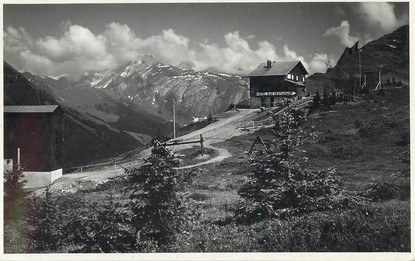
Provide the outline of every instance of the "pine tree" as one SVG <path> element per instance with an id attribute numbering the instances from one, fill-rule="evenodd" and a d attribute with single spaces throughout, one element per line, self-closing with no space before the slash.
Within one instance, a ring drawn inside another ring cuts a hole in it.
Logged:
<path id="1" fill-rule="evenodd" d="M 52 199 L 52 194 L 50 191 L 50 187 L 48 186 L 45 191 L 45 197 L 40 202 L 38 209 L 38 215 L 37 226 L 34 232 L 35 246 L 35 252 L 45 252 L 56 251 L 59 245 L 58 243 L 60 235 L 55 227 L 57 223 L 56 212 L 55 204 Z"/>
<path id="2" fill-rule="evenodd" d="M 331 104 L 333 107 L 336 103 L 336 93 L 334 90 L 331 95 L 330 102 L 331 100 Z"/>
<path id="3" fill-rule="evenodd" d="M 320 106 L 320 102 L 321 98 L 319 93 L 318 90 L 313 98 L 313 104 L 315 108 L 318 108 Z"/>
<path id="4" fill-rule="evenodd" d="M 315 211 L 320 211 L 333 208 L 342 204 L 339 195 L 341 191 L 340 181 L 332 176 L 333 170 L 310 171 L 302 169 L 297 162 L 307 159 L 301 156 L 302 151 L 299 150 L 299 145 L 306 139 L 314 137 L 314 133 L 306 134 L 299 126 L 299 121 L 294 118 L 291 111 L 282 115 L 279 121 L 279 131 L 275 133 L 276 146 L 278 149 L 264 156 L 257 156 L 252 159 L 253 172 L 237 193 L 244 199 L 235 212 L 237 220 L 251 222 L 255 222 L 259 213 L 264 218 L 271 218 L 275 217 L 282 218 L 292 215 L 299 215 Z"/>
<path id="5" fill-rule="evenodd" d="M 153 150 L 152 155 L 146 159 L 146 163 L 139 168 L 134 168 L 127 171 L 130 178 L 131 185 L 128 189 L 130 195 L 132 215 L 131 222 L 137 236 L 137 250 L 148 248 L 148 244 L 153 244 L 152 248 L 156 247 L 162 249 L 175 240 L 175 235 L 184 219 L 182 215 L 183 209 L 181 202 L 177 193 L 185 179 L 174 169 L 178 164 L 177 160 L 171 155 L 162 151 L 160 147 Z"/>
<path id="6" fill-rule="evenodd" d="M 5 253 L 22 252 L 27 252 L 30 244 L 30 238 L 27 237 L 29 229 L 25 221 L 28 214 L 27 208 L 29 201 L 28 195 L 23 188 L 26 182 L 23 179 L 23 174 L 21 170 L 16 170 L 12 171 L 4 171 L 3 186 L 4 191 L 3 196 L 3 210 L 4 232 L 4 249 Z"/>
<path id="7" fill-rule="evenodd" d="M 391 86 L 391 82 L 390 78 L 388 78 L 386 84 L 386 86 Z"/>
<path id="8" fill-rule="evenodd" d="M 323 103 L 326 108 L 330 107 L 330 103 L 329 96 L 327 90 L 324 90 L 323 95 Z"/>

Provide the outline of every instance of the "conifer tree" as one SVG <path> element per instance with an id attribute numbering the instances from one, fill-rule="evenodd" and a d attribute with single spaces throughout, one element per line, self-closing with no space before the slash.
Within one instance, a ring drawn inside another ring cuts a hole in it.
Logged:
<path id="1" fill-rule="evenodd" d="M 336 93 L 334 90 L 331 95 L 331 100 L 330 98 L 331 104 L 333 107 L 336 103 Z"/>
<path id="2" fill-rule="evenodd" d="M 327 90 L 324 90 L 323 95 L 323 103 L 326 108 L 330 107 L 330 102 L 331 104 Z"/>
<path id="3" fill-rule="evenodd" d="M 320 102 L 321 98 L 319 93 L 318 90 L 313 98 L 313 104 L 315 108 L 318 108 L 320 106 Z"/>
<path id="4" fill-rule="evenodd" d="M 301 155 L 304 151 L 299 150 L 299 145 L 306 139 L 315 137 L 313 132 L 308 134 L 299 127 L 299 119 L 295 119 L 291 111 L 283 114 L 278 122 L 280 130 L 275 132 L 275 140 L 277 149 L 263 156 L 255 156 L 252 160 L 253 172 L 248 178 L 238 192 L 243 200 L 235 212 L 237 220 L 251 222 L 255 222 L 259 212 L 263 218 L 283 218 L 292 215 L 298 215 L 306 213 L 328 209 L 341 205 L 341 197 L 337 197 L 342 190 L 340 186 L 340 182 L 337 178 L 333 177 L 334 170 L 309 171 L 301 168 L 298 163 L 307 159 Z"/>
<path id="5" fill-rule="evenodd" d="M 177 193 L 183 183 L 183 179 L 174 168 L 179 165 L 174 156 L 161 150 L 162 146 L 154 149 L 151 156 L 146 159 L 146 163 L 139 168 L 134 168 L 127 171 L 127 173 L 130 177 L 131 186 L 127 189 L 130 191 L 130 204 L 132 212 L 131 222 L 137 236 L 137 250 L 148 248 L 148 244 L 155 244 L 157 248 L 163 249 L 170 243 L 174 242 L 176 233 L 184 219 L 182 215 L 183 208 L 181 202 Z"/>
<path id="6" fill-rule="evenodd" d="M 49 185 L 45 190 L 44 199 L 40 201 L 37 211 L 38 217 L 36 230 L 34 231 L 35 247 L 35 252 L 48 252 L 57 250 L 59 245 L 58 243 L 58 239 L 60 236 L 58 232 L 55 228 L 57 222 L 55 205 L 52 199 L 52 195 Z"/>

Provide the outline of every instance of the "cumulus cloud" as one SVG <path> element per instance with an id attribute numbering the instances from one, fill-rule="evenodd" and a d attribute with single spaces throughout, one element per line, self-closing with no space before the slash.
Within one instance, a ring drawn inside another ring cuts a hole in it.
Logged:
<path id="1" fill-rule="evenodd" d="M 398 18 L 395 13 L 394 8 L 394 4 L 386 2 L 364 2 L 359 4 L 359 13 L 361 14 L 361 18 L 370 25 L 374 26 L 379 28 L 385 32 L 389 32 L 404 24 L 408 23 L 408 16 L 404 15 Z"/>
<path id="2" fill-rule="evenodd" d="M 288 60 L 298 60 L 302 62 L 304 66 L 307 70 L 309 69 L 309 65 L 308 64 L 305 60 L 303 56 L 298 56 L 296 52 L 289 49 L 286 43 L 283 47 L 283 48 L 285 55 L 285 59 Z"/>
<path id="3" fill-rule="evenodd" d="M 272 44 L 266 41 L 262 41 L 258 43 L 258 49 L 252 49 L 246 40 L 240 36 L 239 31 L 227 33 L 224 37 L 225 41 L 227 44 L 225 47 L 221 47 L 214 43 L 200 43 L 197 49 L 196 47 L 191 56 L 191 60 L 193 60 L 195 65 L 195 69 L 200 70 L 211 68 L 224 72 L 241 74 L 248 73 L 255 68 L 258 64 L 267 60 L 277 59 L 276 47 Z"/>
<path id="4" fill-rule="evenodd" d="M 350 35 L 350 26 L 349 21 L 345 20 L 343 21 L 342 21 L 340 25 L 336 27 L 331 27 L 327 29 L 323 36 L 334 36 L 338 38 L 342 44 L 346 46 L 350 46 L 354 44 L 357 40 L 359 40 L 357 37 Z"/>
<path id="5" fill-rule="evenodd" d="M 323 53 L 318 53 L 316 52 L 312 58 L 312 59 L 309 64 L 309 66 L 311 73 L 319 72 L 322 73 L 326 72 L 327 68 L 331 67 L 335 65 L 336 61 L 335 59 L 328 56 L 327 54 Z"/>
<path id="6" fill-rule="evenodd" d="M 67 22 L 61 25 L 63 31 L 61 36 L 57 37 L 49 36 L 35 39 L 22 28 L 7 27 L 4 32 L 4 49 L 5 59 L 20 70 L 26 70 L 36 74 L 52 76 L 67 75 L 75 77 L 87 72 L 113 69 L 135 59 L 139 59 L 143 54 L 152 53 L 162 62 L 174 65 L 192 62 L 192 67 L 198 70 L 215 70 L 223 72 L 238 74 L 247 74 L 259 64 L 268 60 L 300 60 L 308 68 L 308 64 L 303 57 L 298 55 L 286 45 L 280 50 L 268 41 L 257 41 L 255 49 L 251 47 L 247 40 L 255 41 L 253 36 L 242 37 L 238 31 L 230 32 L 224 35 L 225 45 L 221 46 L 206 39 L 201 42 L 193 42 L 188 38 L 179 34 L 172 29 L 167 29 L 158 34 L 143 38 L 138 37 L 128 25 L 116 23 L 107 24 L 103 32 L 99 34 L 95 34 L 85 27 Z"/>

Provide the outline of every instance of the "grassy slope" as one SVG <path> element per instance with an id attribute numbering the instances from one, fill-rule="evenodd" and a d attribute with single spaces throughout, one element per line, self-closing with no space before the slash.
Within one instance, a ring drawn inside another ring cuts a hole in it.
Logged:
<path id="1" fill-rule="evenodd" d="M 402 135 L 409 134 L 409 89 L 397 89 L 386 93 L 385 97 L 378 95 L 370 95 L 362 103 L 344 105 L 338 103 L 332 110 L 325 112 L 317 112 L 309 117 L 309 121 L 315 125 L 319 135 L 317 140 L 304 144 L 309 161 L 302 164 L 306 167 L 313 168 L 324 168 L 333 167 L 338 170 L 338 174 L 349 188 L 359 190 L 373 178 L 386 178 L 406 166 L 395 158 L 402 157 L 405 152 L 409 152 L 409 144 L 403 146 L 398 144 L 402 139 Z M 365 125 L 359 128 L 354 125 L 358 119 Z"/>

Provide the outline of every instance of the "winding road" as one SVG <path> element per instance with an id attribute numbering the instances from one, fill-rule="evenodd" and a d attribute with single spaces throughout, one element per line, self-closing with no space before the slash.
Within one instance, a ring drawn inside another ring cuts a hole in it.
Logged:
<path id="1" fill-rule="evenodd" d="M 203 135 L 205 148 L 215 149 L 218 153 L 216 157 L 200 163 L 192 165 L 180 167 L 181 169 L 190 168 L 213 163 L 219 162 L 227 158 L 232 156 L 230 152 L 223 148 L 214 147 L 216 143 L 220 143 L 235 136 L 246 134 L 246 131 L 238 130 L 237 127 L 238 123 L 253 120 L 259 116 L 258 109 L 240 109 L 237 111 L 228 111 L 221 114 L 217 115 L 217 121 L 203 128 L 188 134 L 176 138 L 176 140 L 181 140 L 186 141 L 199 139 L 201 134 Z M 65 193 L 73 193 L 80 189 L 91 186 L 107 182 L 108 180 L 117 176 L 121 176 L 125 173 L 124 168 L 137 167 L 143 163 L 136 158 L 142 159 L 151 155 L 151 147 L 142 151 L 134 158 L 117 166 L 105 167 L 99 170 L 77 173 L 68 174 L 56 180 L 51 186 L 51 191 L 59 191 Z M 178 152 L 182 150 L 190 148 L 195 145 L 189 144 L 173 146 L 173 152 Z"/>

